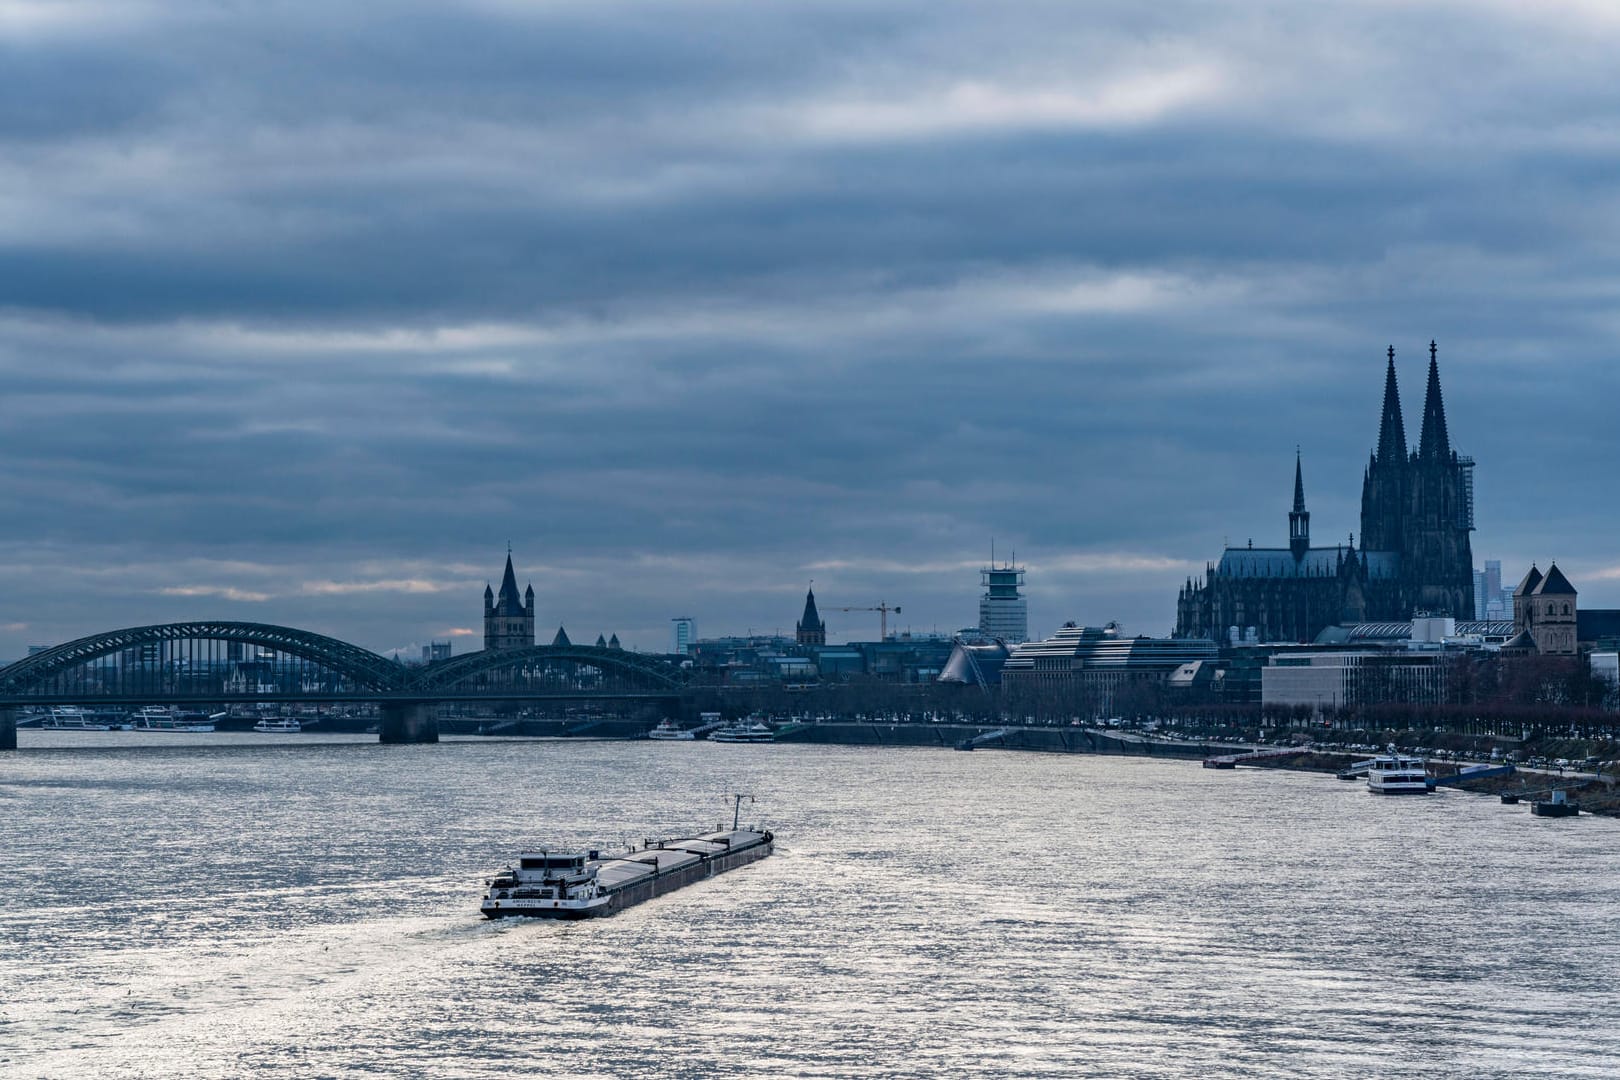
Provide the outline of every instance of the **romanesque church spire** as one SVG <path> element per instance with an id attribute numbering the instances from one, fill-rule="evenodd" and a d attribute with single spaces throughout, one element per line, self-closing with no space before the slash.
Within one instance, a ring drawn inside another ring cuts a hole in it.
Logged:
<path id="1" fill-rule="evenodd" d="M 1303 487 L 1301 457 L 1296 447 L 1296 469 L 1293 508 L 1289 515 L 1290 539 L 1290 549 L 1296 561 L 1303 559 L 1310 547 L 1309 528 L 1310 514 L 1306 511 Z"/>
<path id="2" fill-rule="evenodd" d="M 521 605 L 520 596 L 516 586 L 514 569 L 510 549 L 507 555 L 502 582 L 498 596 L 501 601 L 510 600 L 513 605 Z"/>
<path id="3" fill-rule="evenodd" d="M 819 616 L 812 587 L 808 589 L 803 614 L 796 626 L 796 642 L 800 645 L 826 645 L 825 625 Z"/>
<path id="4" fill-rule="evenodd" d="M 1429 369 L 1423 423 L 1420 439 L 1419 457 L 1426 460 L 1449 458 L 1451 453 L 1437 364 L 1437 344 L 1431 340 L 1430 347 L 1431 359 Z"/>
<path id="5" fill-rule="evenodd" d="M 1404 462 L 1408 452 L 1394 362 L 1394 349 L 1392 344 L 1388 350 L 1388 362 L 1377 455 L 1378 462 L 1387 464 Z"/>
<path id="6" fill-rule="evenodd" d="M 484 593 L 484 646 L 486 650 L 523 648 L 532 647 L 534 643 L 534 598 L 532 586 L 520 597 L 517 588 L 511 551 L 509 546 L 499 593 L 494 593 L 487 584 Z"/>

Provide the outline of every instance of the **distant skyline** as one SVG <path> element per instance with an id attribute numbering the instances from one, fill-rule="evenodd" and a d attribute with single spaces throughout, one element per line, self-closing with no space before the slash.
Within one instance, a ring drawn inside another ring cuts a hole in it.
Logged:
<path id="1" fill-rule="evenodd" d="M 612 3 L 210 7 L 0 0 L 0 658 L 116 626 L 204 617 L 286 623 L 408 656 L 432 639 L 478 648 L 483 584 L 498 579 L 509 539 L 521 583 L 534 582 L 537 633 L 666 650 L 672 615 L 691 615 L 704 635 L 791 630 L 812 577 L 831 640 L 876 637 L 877 617 L 836 607 L 901 604 L 900 631 L 971 626 L 991 540 L 1027 565 L 1030 633 L 1042 637 L 1068 619 L 1158 634 L 1173 626 L 1176 588 L 1231 543 L 1285 544 L 1297 443 L 1316 543 L 1356 531 L 1361 472 L 1376 437 L 1385 347 L 1393 343 L 1413 433 L 1430 338 L 1437 339 L 1453 443 L 1478 461 L 1475 560 L 1501 559 L 1505 586 L 1555 558 L 1591 606 L 1620 606 L 1614 489 L 1620 143 L 1620 9 L 1599 2 L 1342 4 Z"/>

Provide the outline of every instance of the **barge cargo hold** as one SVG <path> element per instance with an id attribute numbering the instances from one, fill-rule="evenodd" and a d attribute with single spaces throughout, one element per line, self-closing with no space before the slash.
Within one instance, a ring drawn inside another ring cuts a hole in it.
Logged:
<path id="1" fill-rule="evenodd" d="M 480 910 L 487 918 L 520 917 L 575 919 L 605 916 L 771 855 L 775 836 L 768 830 L 735 828 L 688 837 L 653 841 L 624 855 L 603 857 L 597 852 L 538 852 L 521 854 L 516 868 L 509 867 L 488 881 Z"/>

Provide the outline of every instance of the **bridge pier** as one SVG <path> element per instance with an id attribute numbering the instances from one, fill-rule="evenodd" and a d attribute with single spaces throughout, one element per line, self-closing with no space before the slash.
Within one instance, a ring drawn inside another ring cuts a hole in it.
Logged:
<path id="1" fill-rule="evenodd" d="M 0 750 L 17 750 L 17 739 L 16 728 L 17 710 L 12 708 L 0 708 Z"/>
<path id="2" fill-rule="evenodd" d="M 436 708 L 432 703 L 385 703 L 381 705 L 380 743 L 387 744 L 437 743 L 439 739 L 438 720 Z"/>

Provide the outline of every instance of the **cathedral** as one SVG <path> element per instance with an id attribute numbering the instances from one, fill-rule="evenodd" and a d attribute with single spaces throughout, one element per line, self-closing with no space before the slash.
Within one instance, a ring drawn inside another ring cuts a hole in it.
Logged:
<path id="1" fill-rule="evenodd" d="M 1335 624 L 1410 620 L 1416 612 L 1473 620 L 1473 560 L 1469 535 L 1473 528 L 1473 460 L 1452 449 L 1446 422 L 1435 343 L 1431 342 L 1427 389 L 1418 448 L 1408 448 L 1392 347 L 1389 351 L 1378 443 L 1364 471 L 1359 551 L 1353 534 L 1343 545 L 1312 547 L 1301 463 L 1297 455 L 1287 548 L 1228 547 L 1217 564 L 1207 565 L 1203 581 L 1188 580 L 1178 596 L 1176 636 L 1209 638 L 1219 641 L 1312 642 L 1324 628 Z"/>

